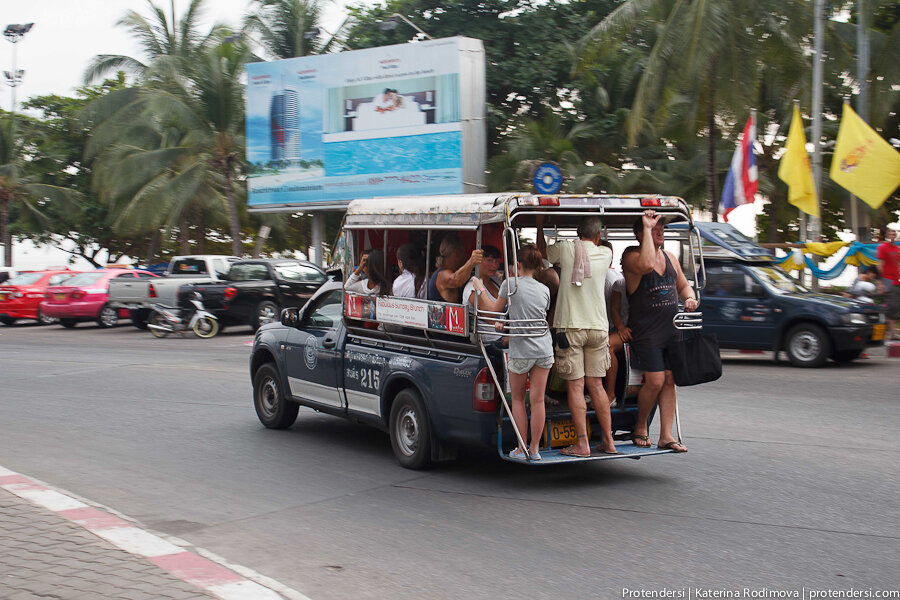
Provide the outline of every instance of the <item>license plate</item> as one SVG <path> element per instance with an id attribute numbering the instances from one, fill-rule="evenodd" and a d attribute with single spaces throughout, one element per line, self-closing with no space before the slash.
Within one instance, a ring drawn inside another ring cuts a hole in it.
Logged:
<path id="1" fill-rule="evenodd" d="M 0 301 L 5 300 L 6 298 L 6 294 L 4 294 L 0 293 Z"/>
<path id="2" fill-rule="evenodd" d="M 884 339 L 886 331 L 886 324 L 875 324 L 873 327 L 872 341 L 880 341 Z"/>
<path id="3" fill-rule="evenodd" d="M 58 293 L 54 295 L 57 300 L 61 300 L 65 299 L 66 295 L 65 293 Z"/>
<path id="4" fill-rule="evenodd" d="M 548 433 L 550 438 L 550 447 L 552 448 L 574 444 L 577 440 L 577 435 L 575 431 L 574 422 L 570 419 L 551 419 L 545 427 L 544 438 L 544 444 L 546 444 Z M 591 434 L 590 423 L 587 423 L 587 430 L 588 438 Z"/>

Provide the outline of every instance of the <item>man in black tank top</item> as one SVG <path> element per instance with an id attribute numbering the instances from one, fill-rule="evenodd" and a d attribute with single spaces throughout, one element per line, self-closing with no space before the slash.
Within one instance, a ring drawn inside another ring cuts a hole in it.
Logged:
<path id="1" fill-rule="evenodd" d="M 687 312 L 695 311 L 698 304 L 676 258 L 663 248 L 664 239 L 663 224 L 653 210 L 648 210 L 634 225 L 634 233 L 640 245 L 627 248 L 622 258 L 629 308 L 628 326 L 632 334 L 631 348 L 634 368 L 644 372 L 644 383 L 638 396 L 638 414 L 631 441 L 637 446 L 650 447 L 647 420 L 654 405 L 658 403 L 660 418 L 660 435 L 657 447 L 686 453 L 687 448 L 678 442 L 672 433 L 676 403 L 675 382 L 666 364 L 665 348 L 675 332 L 672 320 L 678 309 L 679 298 L 683 301 Z"/>

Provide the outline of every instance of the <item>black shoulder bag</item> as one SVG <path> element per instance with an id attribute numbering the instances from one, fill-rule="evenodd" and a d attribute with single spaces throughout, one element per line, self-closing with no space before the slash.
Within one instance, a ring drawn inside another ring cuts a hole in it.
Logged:
<path id="1" fill-rule="evenodd" d="M 678 332 L 673 340 L 667 345 L 666 350 L 668 365 L 672 372 L 676 386 L 691 386 L 714 381 L 720 378 L 722 374 L 722 364 L 719 352 L 719 346 L 715 334 L 687 330 Z"/>

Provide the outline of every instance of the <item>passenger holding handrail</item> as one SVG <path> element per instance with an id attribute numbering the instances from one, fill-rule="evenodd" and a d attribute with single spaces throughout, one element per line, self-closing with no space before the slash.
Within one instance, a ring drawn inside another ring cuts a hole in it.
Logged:
<path id="1" fill-rule="evenodd" d="M 479 276 L 483 283 L 485 289 L 484 292 L 493 302 L 497 300 L 501 282 L 496 276 L 502 261 L 502 255 L 499 249 L 491 245 L 486 245 L 482 247 L 483 257 Z M 467 303 L 472 306 L 475 306 L 474 279 L 468 282 L 465 286 L 462 296 L 463 303 Z M 478 300 L 483 301 L 483 297 Z"/>
<path id="2" fill-rule="evenodd" d="M 363 254 L 357 267 L 347 280 L 344 287 L 345 291 L 366 295 L 376 295 L 381 296 L 388 295 L 391 288 L 390 280 L 384 269 L 384 252 L 376 249 Z M 361 278 L 365 275 L 366 279 Z"/>
<path id="3" fill-rule="evenodd" d="M 612 261 L 612 251 L 600 245 L 602 224 L 601 218 L 593 216 L 584 218 L 577 228 L 578 240 L 559 240 L 548 248 L 543 233 L 544 216 L 537 216 L 537 235 L 538 249 L 550 262 L 561 266 L 560 282 L 554 319 L 558 338 L 556 357 L 557 370 L 560 377 L 567 382 L 567 397 L 577 437 L 575 444 L 562 449 L 560 453 L 567 456 L 588 457 L 591 453 L 587 432 L 585 390 L 587 386 L 603 437 L 598 451 L 605 454 L 618 454 L 612 437 L 609 401 L 602 384 L 602 378 L 610 367 L 608 343 L 608 324 L 604 294 L 606 272 Z"/>
<path id="4" fill-rule="evenodd" d="M 683 299 L 686 313 L 694 311 L 698 303 L 677 259 L 664 249 L 664 225 L 654 210 L 648 210 L 633 224 L 634 234 L 640 245 L 626 249 L 622 261 L 629 307 L 628 326 L 631 330 L 632 366 L 644 372 L 644 383 L 638 395 L 638 415 L 632 435 L 633 444 L 640 447 L 650 447 L 647 421 L 653 406 L 658 403 L 660 416 L 660 436 L 656 446 L 676 452 L 687 452 L 687 448 L 673 437 L 672 429 L 676 407 L 676 393 L 673 375 L 667 367 L 665 348 L 675 332 L 673 318 L 678 312 L 678 298 Z"/>
<path id="5" fill-rule="evenodd" d="M 429 280 L 426 299 L 434 301 L 454 303 L 458 304 L 462 302 L 461 293 L 464 284 L 468 281 L 475 266 L 481 263 L 483 259 L 483 251 L 479 249 L 474 250 L 468 260 L 465 259 L 465 250 L 459 237 L 454 233 L 448 233 L 441 241 L 436 267 L 438 268 Z"/>
<path id="6" fill-rule="evenodd" d="M 526 384 L 530 375 L 531 437 L 528 449 L 518 447 L 510 452 L 509 457 L 540 461 L 539 445 L 544 428 L 545 416 L 544 396 L 550 369 L 554 362 L 552 340 L 546 322 L 546 317 L 550 302 L 550 291 L 545 285 L 535 280 L 534 276 L 542 267 L 542 259 L 534 245 L 527 245 L 520 250 L 515 292 L 510 296 L 508 278 L 500 285 L 498 298 L 494 300 L 487 295 L 484 283 L 480 278 L 472 278 L 474 294 L 482 296 L 479 300 L 479 308 L 494 312 L 503 312 L 509 303 L 510 333 L 508 365 L 513 417 L 523 440 L 527 440 L 528 417 L 525 405 Z M 497 322 L 497 330 L 503 330 L 503 322 Z M 542 332 L 539 325 L 544 325 Z"/>

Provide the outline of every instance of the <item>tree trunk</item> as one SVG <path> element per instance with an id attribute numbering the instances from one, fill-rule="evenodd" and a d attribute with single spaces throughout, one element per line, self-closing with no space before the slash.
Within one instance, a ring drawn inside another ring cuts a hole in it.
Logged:
<path id="1" fill-rule="evenodd" d="M 186 255 L 190 254 L 189 229 L 187 215 L 183 214 L 179 218 L 179 233 L 178 237 L 179 243 L 179 250 L 182 255 Z"/>
<path id="2" fill-rule="evenodd" d="M 4 249 L 4 266 L 8 267 L 12 267 L 12 246 L 9 228 L 9 203 L 8 199 L 3 199 L 0 203 L 0 237 L 2 241 Z"/>
<path id="3" fill-rule="evenodd" d="M 145 262 L 148 267 L 152 265 L 155 255 L 156 255 L 160 234 L 158 230 L 155 230 L 151 236 L 149 243 Z"/>
<path id="4" fill-rule="evenodd" d="M 708 145 L 707 168 L 707 188 L 709 200 L 709 209 L 711 213 L 713 223 L 718 221 L 716 154 L 715 104 L 714 99 L 715 87 L 711 77 L 709 89 L 708 108 L 707 121 L 708 119 Z"/>
<path id="5" fill-rule="evenodd" d="M 206 229 L 205 224 L 203 221 L 204 216 L 202 214 L 198 217 L 199 219 L 197 229 L 197 250 L 198 254 L 206 254 Z"/>
<path id="6" fill-rule="evenodd" d="M 232 160 L 230 157 L 223 162 L 224 185 L 229 219 L 230 231 L 232 238 L 233 255 L 239 257 L 243 256 L 243 247 L 241 238 L 240 223 L 233 192 L 230 165 Z"/>

